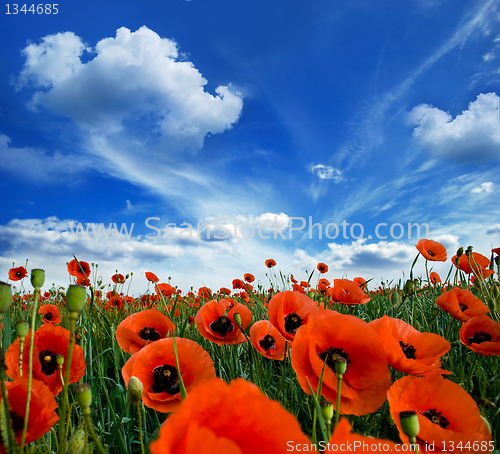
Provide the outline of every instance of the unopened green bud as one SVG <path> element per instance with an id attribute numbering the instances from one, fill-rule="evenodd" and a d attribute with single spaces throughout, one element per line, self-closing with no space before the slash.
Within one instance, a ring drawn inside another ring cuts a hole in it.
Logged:
<path id="1" fill-rule="evenodd" d="M 128 386 L 128 392 L 131 402 L 138 402 L 142 399 L 143 391 L 143 385 L 139 378 L 132 376 L 129 381 Z"/>
<path id="2" fill-rule="evenodd" d="M 82 311 L 85 306 L 87 296 L 85 287 L 78 285 L 70 285 L 66 293 L 66 307 L 68 312 L 72 312 L 79 313 Z"/>
<path id="3" fill-rule="evenodd" d="M 323 417 L 326 423 L 327 424 L 331 424 L 331 421 L 334 415 L 334 410 L 332 402 L 326 400 L 322 400 L 320 403 L 321 411 Z"/>
<path id="4" fill-rule="evenodd" d="M 45 279 L 45 274 L 44 270 L 40 269 L 34 269 L 32 270 L 31 271 L 31 281 L 32 285 L 35 289 L 39 289 L 43 286 Z"/>
<path id="5" fill-rule="evenodd" d="M 469 257 L 471 256 L 473 251 L 473 247 L 472 246 L 468 246 L 468 247 L 465 252 L 466 256 Z"/>
<path id="6" fill-rule="evenodd" d="M 391 301 L 392 305 L 396 307 L 397 306 L 400 304 L 401 300 L 400 296 L 399 291 L 395 290 L 397 291 L 393 291 L 391 295 Z"/>
<path id="7" fill-rule="evenodd" d="M 75 395 L 77 402 L 82 409 L 82 410 L 89 409 L 92 402 L 92 398 L 91 385 L 86 383 L 82 383 L 72 388 Z"/>
<path id="8" fill-rule="evenodd" d="M 414 283 L 412 280 L 407 280 L 404 287 L 404 290 L 406 293 L 411 291 L 413 289 Z"/>
<path id="9" fill-rule="evenodd" d="M 310 291 L 308 293 L 308 297 L 312 299 L 314 298 L 316 294 L 314 293 L 316 292 Z"/>
<path id="10" fill-rule="evenodd" d="M 496 265 L 499 266 L 500 266 L 500 256 L 496 256 L 494 259 Z"/>
<path id="11" fill-rule="evenodd" d="M 3 282 L 0 282 L 0 313 L 4 313 L 8 311 L 12 303 L 12 289 L 11 285 Z"/>
<path id="12" fill-rule="evenodd" d="M 412 411 L 404 411 L 399 413 L 401 427 L 404 434 L 411 439 L 415 439 L 418 434 L 420 429 L 419 426 L 419 421 L 416 412 Z"/>
<path id="13" fill-rule="evenodd" d="M 67 454 L 80 454 L 84 451 L 85 445 L 85 430 L 79 427 L 73 434 L 70 439 L 68 443 Z"/>
<path id="14" fill-rule="evenodd" d="M 21 339 L 25 339 L 27 337 L 29 330 L 29 323 L 25 321 L 19 321 L 16 325 L 16 332 L 17 336 Z"/>
<path id="15" fill-rule="evenodd" d="M 235 322 L 238 327 L 238 328 L 242 329 L 242 324 L 241 317 L 239 313 L 235 313 L 233 317 Z"/>
<path id="16" fill-rule="evenodd" d="M 60 354 L 57 354 L 56 357 L 56 363 L 58 366 L 62 366 L 64 363 L 65 359 L 64 355 Z"/>
<path id="17" fill-rule="evenodd" d="M 460 258 L 463 254 L 464 252 L 464 248 L 462 247 L 461 247 L 457 250 L 456 256 L 458 257 L 456 258 Z"/>
<path id="18" fill-rule="evenodd" d="M 335 364 L 335 372 L 337 376 L 342 376 L 346 372 L 348 363 L 347 359 L 344 358 L 339 355 L 338 354 L 336 358 L 334 358 Z"/>

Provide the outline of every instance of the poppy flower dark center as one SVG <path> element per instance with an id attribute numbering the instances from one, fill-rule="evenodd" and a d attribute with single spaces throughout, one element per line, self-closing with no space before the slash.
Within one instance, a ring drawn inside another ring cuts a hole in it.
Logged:
<path id="1" fill-rule="evenodd" d="M 435 409 L 430 409 L 426 411 L 422 414 L 435 424 L 437 424 L 441 427 L 445 429 L 447 429 L 450 423 L 449 422 L 442 414 L 443 413 L 439 412 L 434 408 Z"/>
<path id="2" fill-rule="evenodd" d="M 285 331 L 290 334 L 296 334 L 297 329 L 303 324 L 303 320 L 302 319 L 298 314 L 294 313 L 290 313 L 285 317 L 284 322 Z"/>
<path id="3" fill-rule="evenodd" d="M 155 393 L 165 392 L 172 395 L 176 394 L 180 391 L 180 387 L 178 377 L 178 373 L 176 367 L 169 365 L 165 364 L 157 367 L 153 370 L 153 381 L 152 392 Z"/>
<path id="4" fill-rule="evenodd" d="M 468 309 L 468 306 L 460 302 L 459 301 L 459 306 L 462 311 L 463 312 Z"/>
<path id="5" fill-rule="evenodd" d="M 22 432 L 24 425 L 24 418 L 20 415 L 11 409 L 10 412 L 10 417 L 12 425 L 13 430 L 17 437 L 18 434 Z"/>
<path id="6" fill-rule="evenodd" d="M 492 338 L 491 334 L 486 332 L 481 331 L 479 332 L 475 332 L 474 336 L 468 338 L 467 340 L 470 346 L 473 342 L 479 344 L 483 342 L 488 342 L 492 340 Z"/>
<path id="7" fill-rule="evenodd" d="M 404 354 L 405 354 L 406 358 L 411 359 L 417 359 L 416 355 L 416 351 L 414 347 L 410 344 L 399 341 L 399 343 L 402 349 Z"/>
<path id="8" fill-rule="evenodd" d="M 159 339 L 160 338 L 160 334 L 152 327 L 144 327 L 141 331 L 140 329 L 139 336 L 144 340 L 155 341 Z"/>
<path id="9" fill-rule="evenodd" d="M 227 334 L 233 331 L 234 327 L 232 322 L 230 318 L 226 316 L 219 316 L 217 319 L 210 323 L 209 328 L 214 332 L 218 334 L 223 338 L 225 338 Z"/>
<path id="10" fill-rule="evenodd" d="M 44 319 L 49 320 L 49 321 L 52 320 L 53 316 L 52 313 L 47 313 L 44 315 Z"/>
<path id="11" fill-rule="evenodd" d="M 266 352 L 270 350 L 271 349 L 275 349 L 275 339 L 272 335 L 267 334 L 263 339 L 259 340 L 259 344 Z"/>
<path id="12" fill-rule="evenodd" d="M 44 350 L 39 353 L 39 358 L 41 366 L 41 370 L 45 375 L 50 376 L 54 373 L 58 366 L 56 360 L 56 353 L 50 350 Z"/>
<path id="13" fill-rule="evenodd" d="M 344 352 L 342 348 L 330 347 L 323 352 L 318 354 L 319 358 L 324 362 L 326 357 L 326 363 L 329 368 L 335 373 L 335 364 L 336 360 L 340 357 L 347 361 L 347 364 L 353 364 L 349 357 L 348 353 Z"/>
<path id="14" fill-rule="evenodd" d="M 19 278 L 23 277 L 23 273 L 21 271 L 17 271 L 15 274 L 16 277 Z"/>
<path id="15" fill-rule="evenodd" d="M 433 251 L 429 250 L 427 252 L 431 257 L 435 256 L 435 253 Z"/>

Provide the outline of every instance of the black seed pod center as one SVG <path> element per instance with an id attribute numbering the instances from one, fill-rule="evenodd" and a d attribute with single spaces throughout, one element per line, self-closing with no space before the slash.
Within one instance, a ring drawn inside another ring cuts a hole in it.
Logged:
<path id="1" fill-rule="evenodd" d="M 140 329 L 139 336 L 144 340 L 155 341 L 159 339 L 160 338 L 160 334 L 152 327 L 144 327 L 141 331 Z"/>
<path id="2" fill-rule="evenodd" d="M 323 352 L 318 354 L 319 358 L 324 362 L 326 357 L 326 363 L 327 365 L 334 373 L 336 369 L 335 365 L 336 361 L 339 357 L 347 361 L 347 364 L 353 364 L 349 357 L 348 353 L 344 352 L 342 348 L 330 347 Z"/>
<path id="3" fill-rule="evenodd" d="M 38 355 L 41 366 L 41 370 L 45 375 L 50 376 L 54 373 L 57 368 L 56 355 L 55 351 L 47 350 L 43 350 Z"/>
<path id="4" fill-rule="evenodd" d="M 266 352 L 270 350 L 271 349 L 275 349 L 275 339 L 272 335 L 267 334 L 263 339 L 259 340 L 259 344 Z"/>
<path id="5" fill-rule="evenodd" d="M 43 318 L 50 321 L 51 319 L 52 321 L 53 315 L 53 314 L 49 312 L 50 313 L 46 313 Z"/>
<path id="6" fill-rule="evenodd" d="M 479 332 L 475 332 L 474 336 L 468 338 L 467 340 L 469 345 L 473 343 L 475 343 L 479 344 L 483 342 L 488 342 L 492 340 L 492 338 L 491 334 L 486 332 L 481 331 Z"/>
<path id="7" fill-rule="evenodd" d="M 443 416 L 441 412 L 439 412 L 434 408 L 435 409 L 430 409 L 426 411 L 422 414 L 435 424 L 437 424 L 441 427 L 445 429 L 447 429 L 450 423 L 449 422 L 446 417 Z"/>
<path id="8" fill-rule="evenodd" d="M 234 330 L 234 326 L 230 318 L 226 316 L 219 316 L 217 319 L 210 323 L 209 328 L 214 332 L 218 334 L 223 338 L 228 334 Z"/>
<path id="9" fill-rule="evenodd" d="M 153 371 L 153 381 L 152 392 L 155 393 L 165 392 L 172 395 L 176 394 L 180 391 L 180 387 L 179 383 L 177 370 L 174 366 L 165 364 L 157 367 Z"/>
<path id="10" fill-rule="evenodd" d="M 20 271 L 17 271 L 15 274 L 15 275 L 17 278 L 21 278 L 23 275 L 24 274 Z"/>
<path id="11" fill-rule="evenodd" d="M 303 324 L 303 320 L 302 319 L 298 314 L 294 313 L 290 313 L 285 317 L 284 321 L 285 331 L 290 334 L 296 334 L 297 329 Z"/>
<path id="12" fill-rule="evenodd" d="M 459 301 L 459 306 L 462 312 L 463 312 L 468 309 L 468 306 L 460 302 Z"/>
<path id="13" fill-rule="evenodd" d="M 416 351 L 414 347 L 410 344 L 399 341 L 399 343 L 402 349 L 404 354 L 405 354 L 406 358 L 411 359 L 417 359 L 416 355 Z"/>

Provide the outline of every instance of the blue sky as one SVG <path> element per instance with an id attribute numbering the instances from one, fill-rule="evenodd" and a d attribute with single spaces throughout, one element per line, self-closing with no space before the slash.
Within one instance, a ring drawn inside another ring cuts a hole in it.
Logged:
<path id="1" fill-rule="evenodd" d="M 0 273 L 5 276 L 12 263 L 47 269 L 47 283 L 68 283 L 65 264 L 75 255 L 82 260 L 97 263 L 105 283 L 115 271 L 134 274 L 131 290 L 138 295 L 148 286 L 143 272 L 152 271 L 186 291 L 192 286 L 230 287 L 231 281 L 250 271 L 267 286 L 265 259 L 275 258 L 281 271 L 303 279 L 321 261 L 329 265 L 328 279 L 361 276 L 376 283 L 407 276 L 416 251 L 416 229 L 408 239 L 408 223 L 428 224 L 428 238 L 443 242 L 451 257 L 459 246 L 470 246 L 486 255 L 500 244 L 499 190 L 500 126 L 499 118 L 500 48 L 500 0 L 434 0 L 330 2 L 193 0 L 88 2 L 58 3 L 58 14 L 8 13 L 4 4 L 0 34 L 0 188 L 4 199 L 0 217 Z M 129 239 L 112 232 L 95 239 L 91 224 L 133 228 Z M 71 233 L 80 222 L 89 235 Z M 444 275 L 450 262 L 434 266 Z"/>

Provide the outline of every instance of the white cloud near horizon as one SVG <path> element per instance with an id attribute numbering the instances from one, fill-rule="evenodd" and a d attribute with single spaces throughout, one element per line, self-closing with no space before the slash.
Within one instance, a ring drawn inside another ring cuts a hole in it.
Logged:
<path id="1" fill-rule="evenodd" d="M 448 113 L 427 104 L 421 104 L 413 108 L 408 115 L 409 122 L 416 127 L 413 131 L 413 137 L 420 146 L 428 150 L 434 157 L 462 161 L 490 161 L 500 158 L 500 124 L 498 120 L 499 110 L 499 97 L 495 93 L 479 94 L 477 99 L 469 104 L 468 109 L 454 118 Z"/>
<path id="2" fill-rule="evenodd" d="M 491 182 L 485 182 L 487 183 L 482 183 L 480 187 L 477 187 L 471 190 L 471 193 L 480 194 L 484 192 L 485 193 L 491 193 L 493 190 L 494 184 Z"/>

